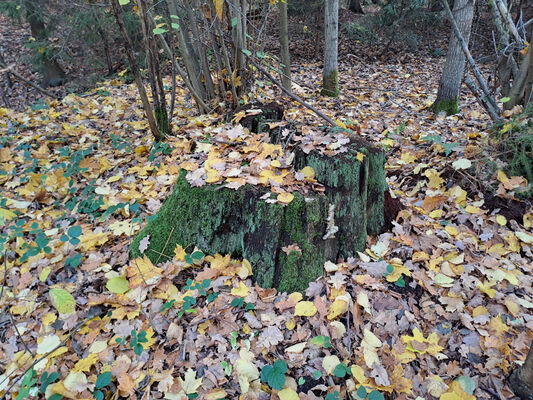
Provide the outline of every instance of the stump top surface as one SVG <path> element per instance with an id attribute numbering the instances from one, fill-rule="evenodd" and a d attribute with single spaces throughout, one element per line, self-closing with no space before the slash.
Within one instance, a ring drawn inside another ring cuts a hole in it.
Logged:
<path id="1" fill-rule="evenodd" d="M 281 130 L 280 144 L 270 143 L 269 133 L 254 133 L 239 125 L 226 124 L 219 127 L 216 135 L 195 149 L 196 156 L 178 166 L 188 171 L 186 179 L 192 187 L 199 187 L 210 184 L 235 189 L 247 185 L 267 187 L 277 195 L 296 191 L 305 194 L 311 192 L 324 192 L 323 186 L 315 177 L 315 171 L 310 167 L 295 162 L 295 154 L 300 152 L 306 155 L 312 154 L 340 162 L 354 162 L 354 155 L 360 163 L 367 155 L 381 153 L 381 151 L 366 140 L 341 131 L 329 132 L 313 127 L 302 127 L 300 131 L 290 130 L 286 121 L 272 123 Z"/>

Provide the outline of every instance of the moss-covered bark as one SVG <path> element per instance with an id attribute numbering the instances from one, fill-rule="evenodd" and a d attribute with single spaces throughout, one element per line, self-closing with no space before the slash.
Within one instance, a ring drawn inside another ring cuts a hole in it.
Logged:
<path id="1" fill-rule="evenodd" d="M 150 239 L 146 254 L 154 263 L 172 259 L 177 243 L 191 251 L 195 245 L 208 254 L 230 254 L 248 259 L 251 263 L 255 278 L 261 287 L 275 287 L 283 291 L 304 291 L 310 281 L 322 275 L 324 262 L 342 257 L 346 258 L 364 250 L 367 232 L 377 233 L 383 225 L 383 193 L 386 187 L 383 165 L 384 154 L 362 141 L 353 141 L 348 151 L 341 156 L 329 157 L 315 150 L 306 155 L 303 151 L 297 151 L 295 161 L 296 169 L 308 165 L 314 169 L 317 180 L 325 186 L 325 194 L 305 194 L 294 193 L 294 200 L 287 205 L 271 204 L 259 199 L 268 189 L 249 186 L 244 186 L 238 190 L 224 189 L 217 190 L 217 186 L 190 187 L 185 177 L 186 172 L 182 170 L 173 191 L 156 216 L 132 242 L 131 257 L 140 256 L 139 245 L 141 240 L 149 235 Z M 334 236 L 326 237 L 330 205 L 334 210 L 333 224 L 339 228 Z M 296 243 L 301 251 L 292 251 L 287 254 L 282 248 Z M 357 158 L 357 152 L 366 154 L 362 163 Z"/>
<path id="2" fill-rule="evenodd" d="M 458 101 L 458 97 L 457 99 L 447 101 L 443 100 L 444 101 L 436 101 L 431 107 L 434 113 L 438 114 L 439 113 L 443 111 L 449 116 L 449 115 L 453 115 L 459 113 Z"/>
<path id="3" fill-rule="evenodd" d="M 321 275 L 324 262 L 328 253 L 324 251 L 325 243 L 321 240 L 325 227 L 328 206 L 326 196 L 317 196 L 311 201 L 305 201 L 302 195 L 295 193 L 295 199 L 285 207 L 279 204 L 269 204 L 259 199 L 267 190 L 247 186 L 236 191 L 229 189 L 215 190 L 216 186 L 190 187 L 185 177 L 186 173 L 182 170 L 174 190 L 155 217 L 133 241 L 130 256 L 135 257 L 140 256 L 139 245 L 141 240 L 150 235 L 149 246 L 146 253 L 153 262 L 160 262 L 172 259 L 176 245 L 179 244 L 191 251 L 194 245 L 209 254 L 230 254 L 248 259 L 254 268 L 255 279 L 263 287 L 278 287 L 288 291 L 304 290 L 309 282 Z M 287 259 L 281 248 L 296 243 L 302 250 L 301 257 Z"/>
<path id="4" fill-rule="evenodd" d="M 154 111 L 158 128 L 159 130 L 160 135 L 164 138 L 166 136 L 170 133 L 170 125 L 169 121 L 168 114 L 165 108 L 160 106 L 161 107 L 156 107 Z"/>
<path id="5" fill-rule="evenodd" d="M 332 97 L 337 97 L 340 92 L 338 86 L 338 71 L 333 69 L 327 76 L 323 76 L 323 87 L 321 91 L 321 95 Z"/>

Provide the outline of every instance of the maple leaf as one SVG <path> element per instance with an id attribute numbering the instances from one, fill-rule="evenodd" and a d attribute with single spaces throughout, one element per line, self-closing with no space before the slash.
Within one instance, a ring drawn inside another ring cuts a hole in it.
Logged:
<path id="1" fill-rule="evenodd" d="M 177 261 L 185 261 L 185 258 L 187 254 L 186 252 L 181 245 L 178 244 L 174 250 L 174 255 L 175 253 L 174 259 Z"/>
<path id="2" fill-rule="evenodd" d="M 187 394 L 191 394 L 196 393 L 197 389 L 202 385 L 203 378 L 196 378 L 196 373 L 193 369 L 189 368 L 186 372 L 184 378 L 179 377 L 178 380 L 180 383 L 183 391 Z"/>
<path id="3" fill-rule="evenodd" d="M 270 348 L 282 342 L 284 338 L 283 334 L 280 329 L 276 326 L 270 326 L 263 330 L 259 337 L 259 345 L 265 348 Z"/>
<path id="4" fill-rule="evenodd" d="M 246 297 L 248 294 L 250 289 L 241 281 L 240 281 L 237 288 L 232 288 L 231 290 L 231 294 L 238 297 Z"/>

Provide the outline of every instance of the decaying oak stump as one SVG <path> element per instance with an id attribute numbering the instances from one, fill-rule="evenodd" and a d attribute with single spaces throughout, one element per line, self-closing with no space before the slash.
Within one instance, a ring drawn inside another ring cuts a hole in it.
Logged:
<path id="1" fill-rule="evenodd" d="M 288 204 L 268 203 L 259 198 L 270 190 L 265 187 L 246 185 L 236 190 L 210 185 L 191 187 L 185 177 L 185 171 L 181 171 L 173 192 L 165 202 L 156 216 L 136 237 L 132 244 L 131 257 L 140 256 L 139 245 L 141 240 L 150 234 L 149 246 L 145 253 L 153 261 L 165 261 L 172 258 L 177 244 L 190 248 L 196 246 L 208 254 L 230 254 L 248 259 L 252 266 L 255 279 L 261 287 L 276 287 L 281 291 L 304 291 L 311 281 L 322 275 L 325 261 L 352 256 L 364 249 L 367 234 L 377 234 L 383 226 L 383 194 L 387 187 L 384 169 L 384 153 L 362 140 L 353 139 L 345 153 L 330 157 L 313 150 L 307 154 L 300 150 L 295 151 L 295 166 L 297 170 L 310 165 L 314 170 L 317 181 L 325 186 L 325 193 L 302 194 L 294 192 L 294 199 Z M 361 153 L 366 155 L 361 163 Z"/>

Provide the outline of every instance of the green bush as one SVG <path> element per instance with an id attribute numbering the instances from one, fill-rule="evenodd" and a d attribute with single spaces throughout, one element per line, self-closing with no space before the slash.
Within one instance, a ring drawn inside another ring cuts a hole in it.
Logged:
<path id="1" fill-rule="evenodd" d="M 373 32 L 378 32 L 380 37 L 385 39 L 394 38 L 393 42 L 407 47 L 411 50 L 417 50 L 420 42 L 420 34 L 425 32 L 429 33 L 433 32 L 441 26 L 445 20 L 440 13 L 432 11 L 428 9 L 426 0 L 388 0 L 376 15 L 365 18 L 367 28 Z"/>
<path id="2" fill-rule="evenodd" d="M 297 16 L 313 14 L 322 14 L 324 2 L 323 0 L 289 0 L 287 3 L 289 16 L 295 15 Z"/>
<path id="3" fill-rule="evenodd" d="M 376 34 L 368 27 L 364 25 L 361 25 L 357 23 L 352 23 L 344 26 L 343 29 L 349 37 L 355 40 L 362 42 L 374 42 L 376 39 Z"/>

